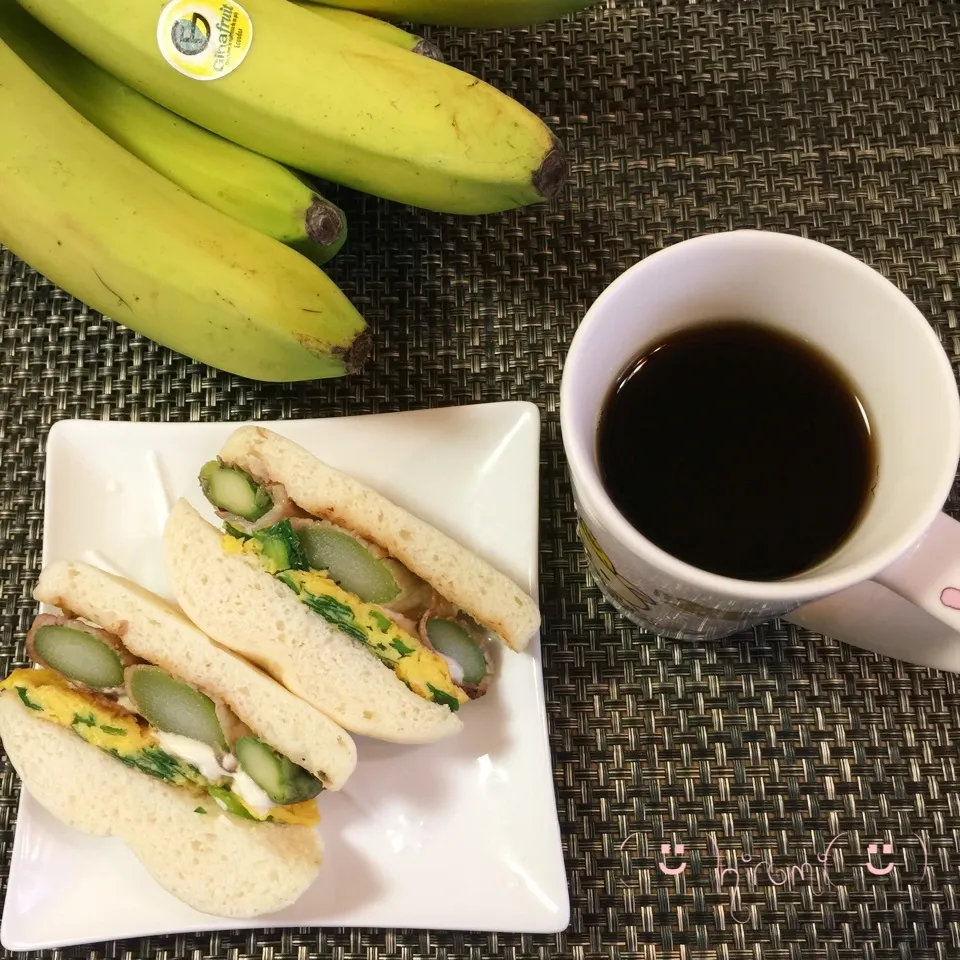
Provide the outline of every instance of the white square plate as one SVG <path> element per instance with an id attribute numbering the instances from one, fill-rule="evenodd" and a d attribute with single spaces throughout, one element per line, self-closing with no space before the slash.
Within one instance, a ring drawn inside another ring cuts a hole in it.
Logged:
<path id="1" fill-rule="evenodd" d="M 422 747 L 404 747 L 358 738 L 359 766 L 342 791 L 320 797 L 326 859 L 319 879 L 295 905 L 278 914 L 248 922 L 216 919 L 192 910 L 159 888 L 120 841 L 89 838 L 59 823 L 22 791 L 0 937 L 7 950 L 32 950 L 158 934 L 261 927 L 355 927 L 457 929 L 510 932 L 560 932 L 569 923 L 569 902 L 549 755 L 539 638 L 521 655 L 504 650 L 497 658 L 498 677 L 487 696 L 465 707 L 463 732 L 449 741 Z M 478 552 L 537 595 L 539 413 L 531 403 L 498 403 L 406 413 L 276 422 L 267 425 L 370 484 Z M 159 424 L 65 421 L 54 425 L 48 442 L 43 562 L 80 558 L 133 579 L 169 598 L 159 538 L 170 503 L 182 495 L 215 520 L 195 481 L 199 469 L 239 424 Z"/>

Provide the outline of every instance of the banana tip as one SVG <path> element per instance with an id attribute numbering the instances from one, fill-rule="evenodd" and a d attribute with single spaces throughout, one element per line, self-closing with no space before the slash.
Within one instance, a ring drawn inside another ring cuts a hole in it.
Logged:
<path id="1" fill-rule="evenodd" d="M 362 367 L 370 352 L 372 341 L 369 331 L 365 330 L 357 336 L 349 347 L 344 350 L 341 356 L 347 374 L 355 373 Z"/>
<path id="2" fill-rule="evenodd" d="M 318 198 L 311 204 L 306 213 L 305 224 L 307 235 L 311 240 L 320 245 L 326 247 L 334 245 L 340 238 L 344 228 L 344 217 L 341 211 L 332 203 L 324 199 Z"/>
<path id="3" fill-rule="evenodd" d="M 426 39 L 420 39 L 412 49 L 413 53 L 441 62 L 444 62 L 444 55 L 438 46 Z"/>
<path id="4" fill-rule="evenodd" d="M 544 158 L 540 166 L 533 174 L 532 181 L 534 187 L 542 198 L 548 199 L 557 195 L 567 179 L 568 171 L 568 166 L 566 158 L 556 141 Z"/>

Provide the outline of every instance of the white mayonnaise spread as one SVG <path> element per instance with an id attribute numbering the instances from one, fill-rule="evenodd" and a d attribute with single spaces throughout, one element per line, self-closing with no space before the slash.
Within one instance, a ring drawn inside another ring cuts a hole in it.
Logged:
<path id="1" fill-rule="evenodd" d="M 180 760 L 193 766 L 208 780 L 215 781 L 231 774 L 220 763 L 216 753 L 210 745 L 187 737 L 157 730 L 155 736 L 160 746 L 164 751 Z"/>
<path id="2" fill-rule="evenodd" d="M 137 710 L 135 705 L 125 693 L 121 693 L 117 698 L 117 704 L 124 709 L 132 713 L 136 714 Z"/>
<path id="3" fill-rule="evenodd" d="M 207 779 L 213 781 L 230 778 L 230 790 L 239 797 L 251 812 L 264 816 L 276 805 L 259 785 L 239 767 L 236 757 L 231 754 L 219 758 L 213 748 L 207 744 L 187 737 L 156 730 L 156 738 L 161 749 L 180 760 L 193 766 Z M 217 803 L 224 809 L 228 809 L 218 798 Z"/>
<path id="4" fill-rule="evenodd" d="M 261 815 L 266 815 L 275 805 L 271 799 L 253 779 L 241 769 L 234 772 L 231 788 L 240 798 L 249 809 Z"/>
<path id="5" fill-rule="evenodd" d="M 450 675 L 453 682 L 458 685 L 462 685 L 464 676 L 463 667 L 455 660 L 443 654 L 440 654 L 449 667 Z"/>

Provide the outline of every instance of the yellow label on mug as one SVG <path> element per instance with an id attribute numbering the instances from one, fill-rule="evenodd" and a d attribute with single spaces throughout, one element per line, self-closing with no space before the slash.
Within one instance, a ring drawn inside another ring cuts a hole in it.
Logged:
<path id="1" fill-rule="evenodd" d="M 186 76 L 203 81 L 219 79 L 234 71 L 243 61 L 251 46 L 253 34 L 252 21 L 243 7 L 232 0 L 218 2 L 195 2 L 191 0 L 172 0 L 160 14 L 157 36 L 160 51 L 169 64 Z"/>

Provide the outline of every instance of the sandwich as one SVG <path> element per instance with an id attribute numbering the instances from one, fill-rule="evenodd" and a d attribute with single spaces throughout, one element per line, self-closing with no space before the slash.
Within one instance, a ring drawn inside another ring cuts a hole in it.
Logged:
<path id="1" fill-rule="evenodd" d="M 28 793 L 55 818 L 87 834 L 122 838 L 161 887 L 199 911 L 223 917 L 251 917 L 274 912 L 296 901 L 315 879 L 323 862 L 317 798 L 325 790 L 339 791 L 356 767 L 356 748 L 350 736 L 328 718 L 243 659 L 215 644 L 170 604 L 133 583 L 81 562 L 56 562 L 42 570 L 33 597 L 59 611 L 38 615 L 27 634 L 26 649 L 34 667 L 14 669 L 0 684 L 0 741 Z"/>
<path id="2" fill-rule="evenodd" d="M 189 617 L 216 641 L 246 657 L 350 732 L 397 743 L 430 743 L 462 730 L 461 706 L 484 695 L 494 677 L 491 643 L 501 642 L 511 651 L 522 652 L 540 627 L 538 603 L 517 584 L 467 548 L 359 481 L 328 465 L 301 446 L 263 427 L 244 427 L 234 431 L 216 457 L 201 467 L 198 482 L 223 527 L 208 522 L 186 499 L 175 503 L 163 533 L 167 570 L 177 601 Z"/>

